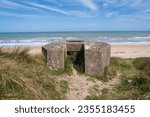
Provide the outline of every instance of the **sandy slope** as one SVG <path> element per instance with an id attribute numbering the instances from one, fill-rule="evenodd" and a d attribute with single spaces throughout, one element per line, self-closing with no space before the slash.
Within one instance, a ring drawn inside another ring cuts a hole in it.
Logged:
<path id="1" fill-rule="evenodd" d="M 70 76 L 61 76 L 57 79 L 62 80 L 64 80 L 68 82 L 69 86 L 69 87 L 68 91 L 66 95 L 66 99 L 73 100 L 82 100 L 86 98 L 86 97 L 92 93 L 93 93 L 95 92 L 91 92 L 93 87 L 96 86 L 98 88 L 99 92 L 98 94 L 100 94 L 102 89 L 106 88 L 109 89 L 110 89 L 118 83 L 119 81 L 118 77 L 115 78 L 115 79 L 108 81 L 110 82 L 105 83 L 101 81 L 94 79 L 96 80 L 91 80 L 93 79 L 88 76 L 78 74 L 76 70 L 73 67 L 73 74 Z"/>

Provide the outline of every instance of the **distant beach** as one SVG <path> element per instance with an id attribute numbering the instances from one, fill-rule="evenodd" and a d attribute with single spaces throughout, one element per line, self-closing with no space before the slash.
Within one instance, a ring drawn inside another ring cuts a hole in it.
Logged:
<path id="1" fill-rule="evenodd" d="M 47 33 L 49 32 L 41 33 L 43 32 L 39 33 L 0 33 L 0 47 L 7 47 L 7 51 L 8 50 L 12 49 L 12 47 L 29 47 L 30 49 L 30 53 L 33 54 L 39 54 L 43 53 L 41 51 L 42 44 L 43 45 L 53 42 L 57 42 L 67 40 L 82 40 L 97 41 L 106 42 L 110 44 L 111 44 L 111 56 L 114 57 L 128 58 L 145 57 L 150 57 L 150 32 L 53 32 Z"/>

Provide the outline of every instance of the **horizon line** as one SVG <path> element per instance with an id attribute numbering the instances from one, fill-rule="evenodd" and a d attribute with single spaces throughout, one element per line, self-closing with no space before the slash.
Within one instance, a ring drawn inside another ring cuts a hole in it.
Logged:
<path id="1" fill-rule="evenodd" d="M 4 31 L 5 32 L 0 32 L 1 33 L 56 33 L 54 32 L 58 33 L 71 32 L 150 32 L 150 30 L 120 30 L 122 31 L 116 30 L 104 30 L 102 31 L 23 31 L 17 32 L 13 31 L 15 32 L 11 31 L 13 32 L 9 31 L 11 32 L 6 32 Z"/>

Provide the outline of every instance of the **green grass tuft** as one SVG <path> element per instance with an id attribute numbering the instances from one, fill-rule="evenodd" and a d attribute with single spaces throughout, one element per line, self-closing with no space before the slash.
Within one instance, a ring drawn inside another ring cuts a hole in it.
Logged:
<path id="1" fill-rule="evenodd" d="M 69 86 L 68 82 L 64 80 L 61 80 L 60 83 L 61 90 L 63 94 L 67 93 Z"/>
<path id="2" fill-rule="evenodd" d="M 67 56 L 65 60 L 65 70 L 64 68 L 65 73 L 69 74 L 67 75 L 72 75 L 73 71 L 72 70 L 72 65 L 73 67 L 72 61 L 70 56 Z"/>
<path id="3" fill-rule="evenodd" d="M 106 69 L 105 74 L 106 76 L 102 78 L 99 80 L 106 81 L 103 79 L 108 77 L 105 77 L 107 76 L 111 77 L 107 79 L 112 80 L 114 75 L 114 79 L 116 75 L 115 71 L 119 73 L 119 78 L 121 81 L 112 89 L 110 90 L 106 89 L 108 90 L 103 89 L 101 92 L 102 94 L 98 96 L 99 95 L 92 95 L 94 94 L 89 95 L 86 99 L 119 99 L 134 100 L 141 99 L 143 100 L 148 99 L 149 101 L 150 97 L 150 72 L 149 74 L 150 68 L 150 58 L 148 57 L 144 58 L 139 58 L 124 60 L 126 59 L 116 58 L 111 58 L 111 63 L 109 67 L 109 68 Z"/>
<path id="4" fill-rule="evenodd" d="M 61 73 L 58 71 L 56 72 L 50 70 L 45 64 L 45 62 L 42 56 L 40 55 L 36 56 L 32 56 L 28 53 L 30 49 L 26 48 L 22 49 L 23 48 L 16 48 L 12 51 L 4 51 L 4 49 L 2 47 L 0 50 L 0 95 L 0 99 L 62 99 L 61 94 L 62 96 L 62 92 L 58 90 L 57 91 L 56 84 L 55 75 L 58 75 L 58 72 Z"/>
<path id="5" fill-rule="evenodd" d="M 144 57 L 146 58 L 143 57 L 141 58 L 137 58 L 133 60 L 133 64 L 136 69 L 141 70 L 145 72 L 145 74 L 149 75 L 150 78 L 150 58 L 148 57 Z"/>

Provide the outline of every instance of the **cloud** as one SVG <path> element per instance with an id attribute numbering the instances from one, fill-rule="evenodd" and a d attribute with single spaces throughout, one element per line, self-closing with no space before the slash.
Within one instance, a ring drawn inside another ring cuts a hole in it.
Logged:
<path id="1" fill-rule="evenodd" d="M 102 0 L 102 2 L 101 2 L 103 7 L 102 8 L 103 12 L 103 16 L 105 16 L 105 18 L 109 18 L 109 19 L 113 18 L 112 20 L 129 21 L 135 21 L 146 20 L 150 18 L 149 9 L 150 1 L 148 0 Z"/>
<path id="2" fill-rule="evenodd" d="M 0 11 L 0 16 L 7 16 L 14 17 L 18 17 L 25 18 L 23 17 L 34 18 L 43 18 L 43 17 L 38 15 L 32 14 L 24 14 L 12 13 L 13 12 L 9 13 L 11 12 Z"/>
<path id="3" fill-rule="evenodd" d="M 79 0 L 73 1 L 69 2 L 71 1 L 66 1 L 60 0 L 56 2 L 55 0 L 44 0 L 48 2 L 49 2 L 49 3 L 49 4 L 43 3 L 45 2 L 40 2 L 36 0 L 32 1 L 28 0 L 24 0 L 16 2 L 11 1 L 7 0 L 1 0 L 1 4 L 0 6 L 1 8 L 4 7 L 9 9 L 14 9 L 29 10 L 31 11 L 31 15 L 32 15 L 34 11 L 43 10 L 43 11 L 46 10 L 58 13 L 65 15 L 71 16 L 84 17 L 91 17 L 95 16 L 94 12 L 92 13 L 92 11 L 94 11 L 96 11 L 98 8 L 96 4 L 91 0 Z M 84 10 L 82 11 L 77 8 L 73 6 L 75 5 L 78 5 L 79 3 L 83 5 L 82 6 L 86 7 L 92 10 L 91 12 L 87 11 Z M 70 9 L 68 9 L 64 7 L 61 6 L 65 6 L 69 8 Z M 50 3 L 53 3 L 56 5 L 50 4 Z M 70 6 L 71 4 L 71 8 Z M 10 11 L 11 14 L 11 10 Z"/>
<path id="4" fill-rule="evenodd" d="M 6 6 L 16 8 L 20 7 L 24 7 L 24 5 L 21 5 L 17 3 L 6 0 L 2 0 L 0 1 L 1 3 L 2 4 Z"/>
<path id="5" fill-rule="evenodd" d="M 56 12 L 62 14 L 70 16 L 86 17 L 92 17 L 96 15 L 91 14 L 93 13 L 83 11 L 75 10 L 64 10 L 59 8 L 48 6 L 50 5 L 46 5 L 33 2 L 27 3 L 29 2 L 23 2 L 25 3 L 30 5 L 30 6 L 38 8 L 47 10 Z"/>
<path id="6" fill-rule="evenodd" d="M 36 7 L 44 9 L 51 11 L 57 12 L 62 14 L 69 15 L 71 15 L 69 13 L 63 10 L 49 6 L 47 5 L 35 3 L 31 2 L 33 3 L 30 3 L 30 5 Z"/>
<path id="7" fill-rule="evenodd" d="M 91 0 L 78 0 L 78 2 L 83 3 L 81 4 L 88 8 L 94 11 L 97 11 L 98 10 L 98 6 Z"/>
<path id="8" fill-rule="evenodd" d="M 1 11 L 5 10 L 6 8 L 9 9 L 5 11 L 7 11 L 11 13 L 12 11 L 17 13 L 16 10 L 21 10 L 18 12 L 22 13 L 21 12 L 28 15 L 30 14 L 32 15 L 37 14 L 42 15 L 48 17 L 50 13 L 46 12 L 49 11 L 61 14 L 72 17 L 87 17 L 106 18 L 111 18 L 115 19 L 120 18 L 125 19 L 125 17 L 138 16 L 139 18 L 143 16 L 141 15 L 144 15 L 144 17 L 149 17 L 148 13 L 150 12 L 149 8 L 150 2 L 149 0 L 76 0 L 72 1 L 68 0 L 41 0 L 43 1 L 37 0 L 22 0 L 18 1 L 4 0 L 0 0 L 0 8 L 2 8 Z M 140 12 L 143 11 L 143 14 Z M 80 9 L 79 7 L 80 4 Z M 147 13 L 146 15 L 144 14 Z"/>
<path id="9" fill-rule="evenodd" d="M 126 7 L 130 7 L 133 8 L 138 7 L 142 5 L 143 2 L 144 4 L 144 0 L 103 0 L 103 6 L 105 7 L 109 6 L 116 7 L 124 7 L 122 6 Z"/>
<path id="10" fill-rule="evenodd" d="M 19 9 L 17 8 L 23 9 L 21 8 L 26 9 L 33 9 L 31 10 L 35 9 L 37 8 L 35 8 L 21 4 L 19 3 L 6 0 L 2 0 L 0 2 L 1 2 L 1 6 L 4 5 L 2 6 L 8 8 L 12 8 Z"/>

